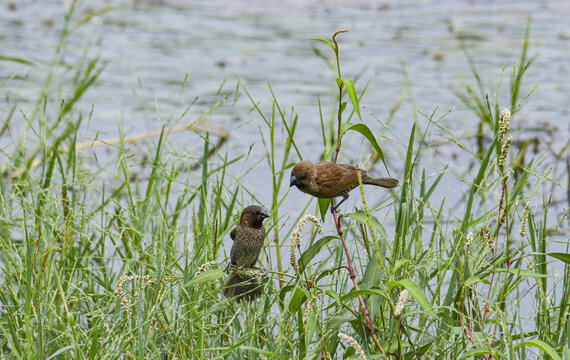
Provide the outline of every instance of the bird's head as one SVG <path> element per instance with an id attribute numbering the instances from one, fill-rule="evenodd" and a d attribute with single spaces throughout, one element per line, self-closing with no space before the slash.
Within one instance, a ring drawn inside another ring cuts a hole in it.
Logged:
<path id="1" fill-rule="evenodd" d="M 263 220 L 270 216 L 270 215 L 265 209 L 260 206 L 256 205 L 250 205 L 243 210 L 241 214 L 240 220 L 240 224 L 242 224 L 254 227 L 261 227 L 263 223 Z"/>
<path id="2" fill-rule="evenodd" d="M 308 185 L 308 184 L 314 176 L 315 171 L 314 170 L 314 164 L 308 161 L 301 161 L 294 166 L 291 173 L 290 182 L 290 187 L 295 186 L 299 189 L 303 191 Z"/>

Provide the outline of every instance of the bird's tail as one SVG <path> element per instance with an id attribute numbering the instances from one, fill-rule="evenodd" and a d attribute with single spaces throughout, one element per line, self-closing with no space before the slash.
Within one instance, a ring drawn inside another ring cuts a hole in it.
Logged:
<path id="1" fill-rule="evenodd" d="M 254 300 L 261 296 L 262 292 L 261 286 L 255 275 L 245 275 L 234 272 L 231 275 L 228 281 L 225 285 L 222 291 L 223 295 L 227 298 L 234 298 L 238 303 L 244 300 L 249 302 Z"/>
<path id="2" fill-rule="evenodd" d="M 391 178 L 386 178 L 382 177 L 378 178 L 374 178 L 367 176 L 366 176 L 362 178 L 363 184 L 368 184 L 389 188 L 393 188 L 397 186 L 398 186 L 399 182 L 397 179 Z"/>

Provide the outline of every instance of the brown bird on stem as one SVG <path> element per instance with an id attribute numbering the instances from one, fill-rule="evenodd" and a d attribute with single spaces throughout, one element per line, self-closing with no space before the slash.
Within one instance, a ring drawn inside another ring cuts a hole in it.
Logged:
<path id="1" fill-rule="evenodd" d="M 259 256 L 264 243 L 264 238 L 266 234 L 266 230 L 262 220 L 270 216 L 268 212 L 260 206 L 254 205 L 250 205 L 242 211 L 239 224 L 229 233 L 234 242 L 231 248 L 230 255 L 231 260 L 230 265 L 234 270 L 222 291 L 223 295 L 227 298 L 234 298 L 239 304 L 242 300 L 251 301 L 261 296 L 262 292 L 261 286 L 258 281 L 255 275 L 251 275 L 240 273 L 240 268 L 254 268 Z"/>
<path id="2" fill-rule="evenodd" d="M 333 213 L 349 196 L 349 192 L 358 186 L 358 173 L 360 172 L 363 185 L 367 184 L 389 188 L 393 188 L 398 186 L 398 180 L 393 178 L 374 178 L 367 175 L 367 171 L 351 165 L 328 162 L 322 162 L 315 164 L 308 161 L 301 161 L 294 166 L 291 173 L 290 186 L 295 186 L 303 192 L 319 198 L 333 198 L 342 196 L 344 198 L 337 205 L 330 208 Z"/>

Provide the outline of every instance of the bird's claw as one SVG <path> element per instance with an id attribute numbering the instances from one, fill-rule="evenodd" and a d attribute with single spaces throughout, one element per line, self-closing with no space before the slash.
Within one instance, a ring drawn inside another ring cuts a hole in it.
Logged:
<path id="1" fill-rule="evenodd" d="M 226 267 L 225 266 L 224 272 L 229 272 L 230 268 L 231 269 L 234 271 L 240 268 L 239 266 L 235 265 L 230 262 L 229 262 Z"/>

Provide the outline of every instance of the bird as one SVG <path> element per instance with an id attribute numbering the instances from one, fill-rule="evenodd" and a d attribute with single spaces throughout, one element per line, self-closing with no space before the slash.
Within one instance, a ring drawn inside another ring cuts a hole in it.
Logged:
<path id="1" fill-rule="evenodd" d="M 290 182 L 290 187 L 295 186 L 301 191 L 318 198 L 333 198 L 342 196 L 344 198 L 337 205 L 331 208 L 331 212 L 335 212 L 338 207 L 349 197 L 349 192 L 358 186 L 358 173 L 361 174 L 362 183 L 389 188 L 393 188 L 399 185 L 398 179 L 384 177 L 376 178 L 370 177 L 367 173 L 367 171 L 351 165 L 345 164 L 339 164 L 331 162 L 322 162 L 315 164 L 308 161 L 301 161 L 294 165 L 291 173 Z"/>
<path id="2" fill-rule="evenodd" d="M 234 241 L 230 251 L 230 264 L 234 270 L 222 291 L 223 295 L 227 298 L 235 299 L 238 303 L 244 300 L 248 302 L 256 299 L 261 296 L 262 292 L 261 286 L 258 281 L 255 275 L 249 275 L 240 273 L 240 268 L 254 268 L 263 246 L 266 230 L 263 224 L 264 219 L 270 216 L 268 212 L 260 206 L 256 205 L 251 205 L 242 210 L 239 223 L 230 233 L 230 237 Z"/>

